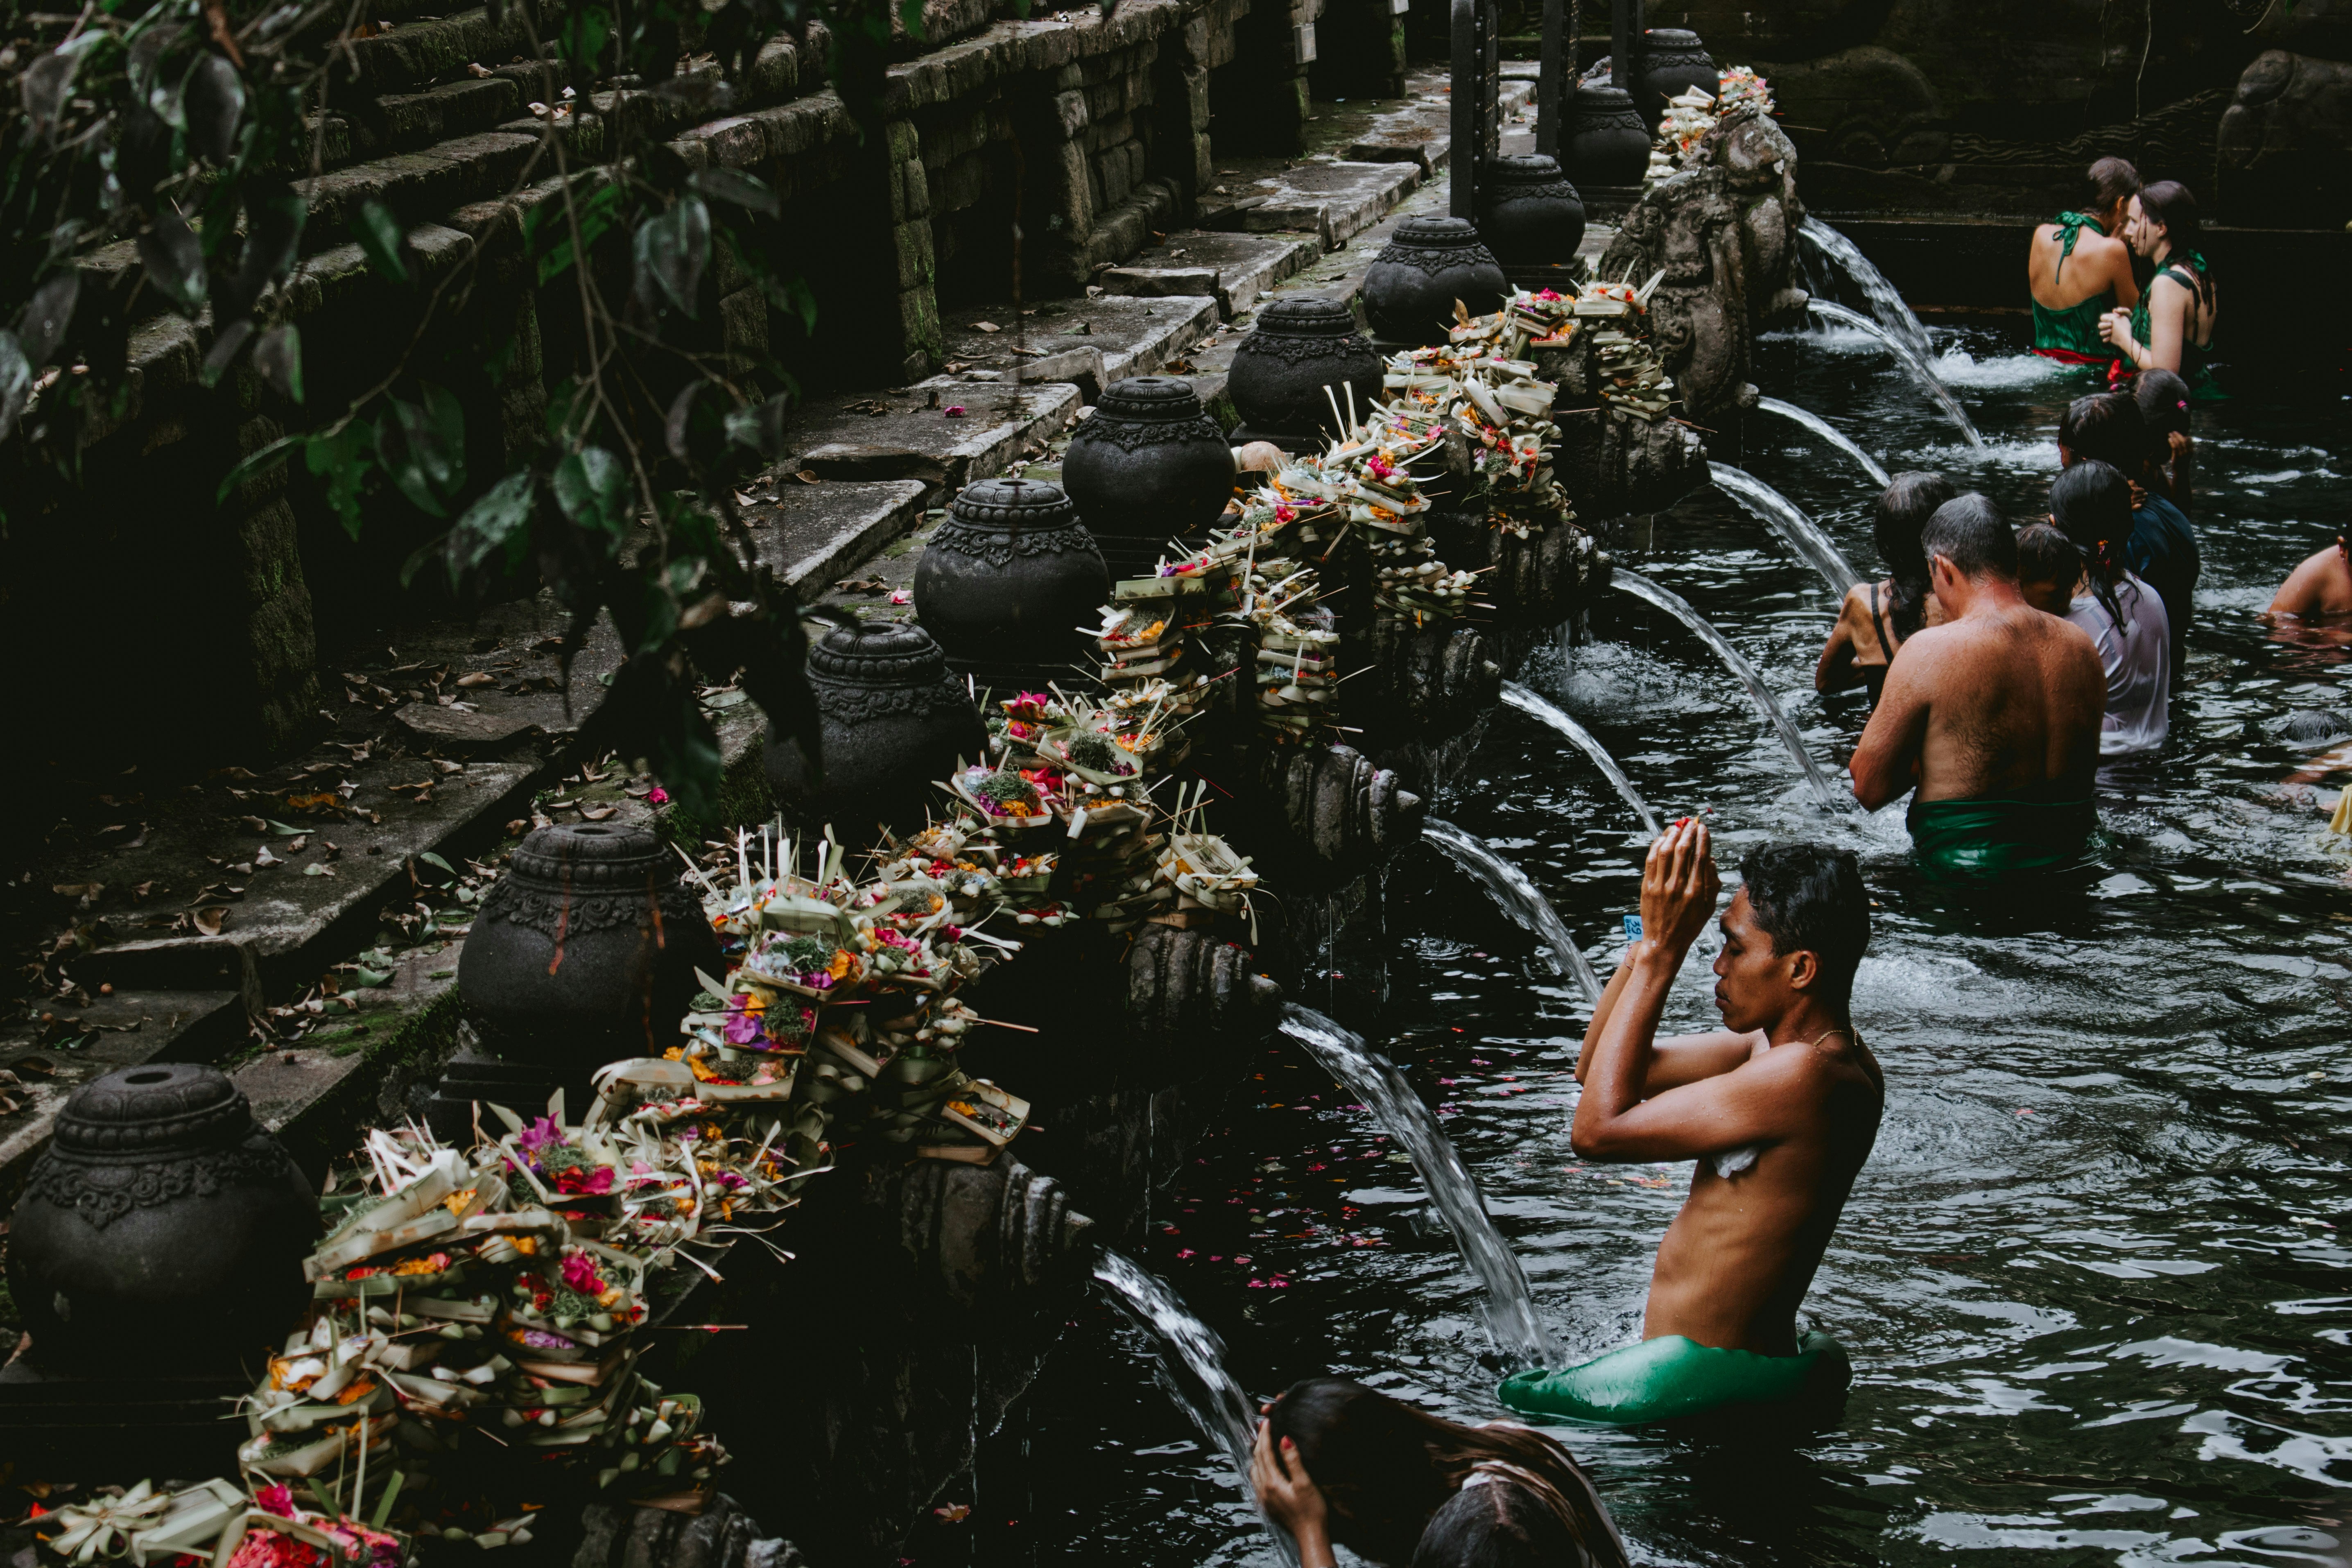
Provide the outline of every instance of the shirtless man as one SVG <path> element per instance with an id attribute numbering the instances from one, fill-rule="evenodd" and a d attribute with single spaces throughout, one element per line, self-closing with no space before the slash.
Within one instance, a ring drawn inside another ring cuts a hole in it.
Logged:
<path id="1" fill-rule="evenodd" d="M 1725 944 L 1713 964 L 1723 1032 L 1654 1040 L 1667 993 L 1693 942 L 1715 912 L 1719 886 L 1706 827 L 1685 818 L 1652 845 L 1641 889 L 1642 931 L 1600 999 L 1577 1070 L 1584 1087 L 1570 1133 L 1578 1155 L 1600 1162 L 1699 1161 L 1691 1190 L 1657 1253 L 1641 1343 L 1560 1372 L 1523 1373 L 1502 1385 L 1503 1402 L 1524 1412 L 1621 1423 L 1664 1419 L 1726 1405 L 1774 1404 L 1850 1377 L 1843 1352 L 1824 1333 L 1798 1334 L 1794 1321 L 1855 1176 L 1871 1150 L 1883 1110 L 1883 1074 L 1852 1027 L 1849 1005 L 1853 975 L 1869 938 L 1869 900 L 1853 854 L 1806 844 L 1759 847 L 1741 864 L 1743 885 L 1720 920 Z"/>
<path id="2" fill-rule="evenodd" d="M 1944 625 L 1924 629 L 1904 644 L 1850 764 L 1855 796 L 1874 811 L 1916 786 L 1907 820 L 1917 858 L 1932 877 L 1969 878 L 2050 870 L 2078 858 L 2097 820 L 2091 795 L 2106 692 L 2104 667 L 2092 638 L 2078 627 L 2031 606 L 2019 591 L 2017 537 L 1991 502 L 1973 492 L 1940 506 L 1923 531 L 1934 591 L 1946 614 Z"/>
<path id="3" fill-rule="evenodd" d="M 2338 535 L 2334 545 L 2317 552 L 2297 566 L 2279 590 L 2265 613 L 2272 616 L 2290 616 L 2305 621 L 2352 616 L 2352 552 L 2347 552 L 2345 536 Z"/>
<path id="4" fill-rule="evenodd" d="M 2129 310 L 2139 300 L 2130 247 L 2123 237 L 2128 204 L 2140 186 L 2137 172 L 2126 160 L 2111 157 L 2100 159 L 2089 168 L 2082 211 L 2069 211 L 2035 229 L 2029 251 L 2029 288 L 2033 317 L 2035 353 L 2071 363 L 2107 363 L 2115 355 L 2099 332 L 2102 315 L 2117 307 Z"/>

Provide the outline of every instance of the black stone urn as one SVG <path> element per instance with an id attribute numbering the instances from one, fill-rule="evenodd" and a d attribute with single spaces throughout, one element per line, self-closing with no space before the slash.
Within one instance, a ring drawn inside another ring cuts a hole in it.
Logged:
<path id="1" fill-rule="evenodd" d="M 1638 186 L 1644 177 L 1655 126 L 1654 117 L 1646 127 L 1630 92 L 1620 88 L 1579 88 L 1570 98 L 1560 138 L 1561 162 L 1565 175 L 1580 186 Z"/>
<path id="2" fill-rule="evenodd" d="M 1403 222 L 1365 275 L 1362 292 L 1368 317 L 1376 334 L 1389 341 L 1420 346 L 1442 343 L 1455 320 L 1454 308 L 1457 300 L 1474 316 L 1496 310 L 1511 291 L 1507 279 L 1470 220 L 1452 217 L 1413 217 Z"/>
<path id="3" fill-rule="evenodd" d="M 257 1125 L 246 1096 L 222 1073 L 207 1065 L 160 1063 L 112 1071 L 77 1089 L 58 1113 L 52 1143 L 35 1163 L 8 1223 L 7 1282 L 32 1341 L 25 1361 L 40 1378 L 193 1378 L 257 1370 L 299 1320 L 312 1293 L 300 1267 L 322 1228 L 313 1187 L 274 1138 Z"/>
<path id="4" fill-rule="evenodd" d="M 774 799 L 788 817 L 807 827 L 834 824 L 850 841 L 858 842 L 877 825 L 900 837 L 920 828 L 940 802 L 935 781 L 947 779 L 960 758 L 977 763 L 985 757 L 986 730 L 962 679 L 950 675 L 938 643 L 918 624 L 868 620 L 856 626 L 835 626 L 810 649 L 805 668 L 820 717 L 820 775 L 796 740 L 768 737 L 762 759 Z"/>
<path id="5" fill-rule="evenodd" d="M 1093 415 L 1076 427 L 1064 459 L 1061 480 L 1098 545 L 1114 579 L 1149 574 L 1163 554 L 1204 542 L 1202 533 L 1219 518 L 1234 491 L 1235 473 L 1231 447 L 1214 421 L 1207 416 L 1191 383 L 1176 377 L 1145 376 L 1116 381 L 1105 391 Z"/>
<path id="6" fill-rule="evenodd" d="M 1654 27 L 1643 34 L 1640 49 L 1634 54 L 1638 70 L 1633 89 L 1635 107 L 1643 118 L 1645 129 L 1654 133 L 1667 101 L 1695 86 L 1713 97 L 1721 90 L 1718 68 L 1695 30 Z"/>
<path id="7" fill-rule="evenodd" d="M 680 879 L 680 858 L 646 826 L 583 823 L 538 828 L 514 850 L 509 869 L 484 899 L 458 962 L 457 988 L 485 1046 L 506 1063 L 536 1070 L 548 1093 L 563 1087 L 567 1116 L 576 1121 L 588 1106 L 593 1070 L 614 1059 L 659 1055 L 678 1040 L 678 1025 L 698 986 L 697 967 L 717 977 L 724 970 L 719 947 L 698 899 Z M 501 1101 L 526 1117 L 541 1114 L 544 1094 L 528 1104 Z"/>
<path id="8" fill-rule="evenodd" d="M 1299 450 L 1339 434 L 1331 408 L 1336 402 L 1344 419 L 1350 388 L 1360 415 L 1378 400 L 1382 391 L 1383 360 L 1357 329 L 1353 310 L 1346 300 L 1319 296 L 1280 299 L 1258 311 L 1255 329 L 1235 346 L 1227 388 L 1243 424 L 1232 433 L 1234 445 L 1263 439 Z"/>
<path id="9" fill-rule="evenodd" d="M 1497 157 L 1488 160 L 1480 231 L 1489 249 L 1506 268 L 1566 266 L 1573 260 L 1586 227 L 1586 215 L 1580 195 L 1562 174 L 1558 161 L 1547 154 Z"/>
<path id="10" fill-rule="evenodd" d="M 1095 651 L 1083 628 L 1098 624 L 1110 583 L 1103 554 L 1068 495 L 1055 484 L 1018 479 L 987 479 L 969 486 L 953 500 L 950 519 L 934 532 L 919 563 L 913 583 L 914 605 L 922 627 L 944 651 L 950 669 L 989 686 L 1031 685 L 1047 679 L 1062 679 Z"/>

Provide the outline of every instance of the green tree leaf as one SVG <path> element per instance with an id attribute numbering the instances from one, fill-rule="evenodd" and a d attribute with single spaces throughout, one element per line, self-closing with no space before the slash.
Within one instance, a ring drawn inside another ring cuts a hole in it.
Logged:
<path id="1" fill-rule="evenodd" d="M 603 54 L 612 34 L 612 16 L 602 5 L 589 5 L 573 9 L 565 20 L 558 39 L 558 53 L 562 59 L 592 76 L 603 76 Z"/>
<path id="2" fill-rule="evenodd" d="M 37 289 L 17 321 L 16 333 L 27 362 L 37 370 L 47 364 L 63 342 L 79 297 L 81 278 L 78 268 L 68 267 Z"/>
<path id="3" fill-rule="evenodd" d="M 530 553 L 530 522 L 535 502 L 535 478 L 529 470 L 508 474 L 470 506 L 449 532 L 446 549 L 453 589 L 462 589 L 467 579 L 497 555 L 505 575 L 519 571 Z"/>
<path id="4" fill-rule="evenodd" d="M 551 487 L 560 509 L 574 524 L 607 536 L 607 554 L 625 536 L 630 521 L 627 469 L 621 460 L 606 449 L 592 447 L 565 457 L 554 471 Z"/>
<path id="5" fill-rule="evenodd" d="M 394 397 L 385 398 L 393 416 L 378 424 L 375 445 L 377 458 L 396 488 L 421 510 L 435 517 L 446 517 L 446 499 L 463 487 L 465 479 L 463 412 L 456 397 L 445 389 L 427 384 L 421 386 L 422 402 L 411 403 Z"/>
<path id="6" fill-rule="evenodd" d="M 0 331 L 0 441 L 5 441 L 14 431 L 30 396 L 35 372 L 14 333 Z"/>
<path id="7" fill-rule="evenodd" d="M 202 310 L 207 295 L 205 259 L 199 238 L 183 217 L 166 203 L 157 213 L 150 231 L 136 242 L 148 281 L 183 315 L 193 318 Z"/>
<path id="8" fill-rule="evenodd" d="M 698 288 L 709 257 L 710 224 L 708 207 L 699 196 L 688 194 L 664 213 L 644 222 L 635 232 L 636 297 L 649 310 L 655 307 L 654 287 L 690 320 L 696 319 Z"/>
<path id="9" fill-rule="evenodd" d="M 303 372 L 299 328 L 288 321 L 266 332 L 253 349 L 253 365 L 278 393 L 298 405 L 304 401 Z"/>
<path id="10" fill-rule="evenodd" d="M 310 437 L 304 444 L 308 470 L 322 479 L 325 498 L 349 536 L 356 540 L 362 529 L 361 503 L 376 445 L 374 427 L 364 421 L 355 420 L 334 435 Z"/>
<path id="11" fill-rule="evenodd" d="M 723 167 L 712 167 L 697 171 L 689 181 L 695 189 L 707 197 L 723 201 L 773 217 L 781 216 L 781 202 L 774 191 L 764 182 L 747 173 Z"/>
<path id="12" fill-rule="evenodd" d="M 235 159 L 240 125 L 247 104 L 243 81 L 236 68 L 224 57 L 207 51 L 199 57 L 187 76 L 184 94 L 184 126 L 192 146 L 216 165 L 226 167 Z"/>
<path id="13" fill-rule="evenodd" d="M 393 281 L 405 285 L 413 280 L 407 259 L 408 246 L 405 227 L 383 202 L 370 199 L 362 204 L 352 220 L 353 237 L 373 267 Z"/>

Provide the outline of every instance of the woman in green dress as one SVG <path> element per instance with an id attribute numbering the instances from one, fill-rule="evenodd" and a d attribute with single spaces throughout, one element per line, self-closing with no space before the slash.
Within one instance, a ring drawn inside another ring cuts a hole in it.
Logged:
<path id="1" fill-rule="evenodd" d="M 2100 335 L 2100 320 L 2109 310 L 2134 306 L 2140 299 L 2130 251 L 2120 237 L 2129 202 L 2138 188 L 2137 172 L 2128 161 L 2109 156 L 2090 166 L 2083 211 L 2069 210 L 2036 228 L 2029 253 L 2029 290 L 2032 308 L 2034 353 L 2068 363 L 2105 365 L 2114 357 Z"/>
<path id="2" fill-rule="evenodd" d="M 2195 199 L 2186 186 L 2168 181 L 2153 184 L 2132 198 L 2125 235 L 2135 254 L 2149 258 L 2156 268 L 2152 282 L 2134 309 L 2110 310 L 2099 322 L 2100 334 L 2121 355 L 2110 372 L 2111 380 L 2123 380 L 2141 371 L 2159 369 L 2174 372 L 2189 385 L 2192 398 L 2208 399 L 2221 395 L 2212 380 L 2210 356 L 2218 313 L 2218 296 L 2207 261 L 2197 248 L 2200 228 Z"/>

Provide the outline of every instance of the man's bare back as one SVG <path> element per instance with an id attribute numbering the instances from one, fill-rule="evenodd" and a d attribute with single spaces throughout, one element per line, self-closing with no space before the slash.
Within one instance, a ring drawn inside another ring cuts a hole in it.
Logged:
<path id="1" fill-rule="evenodd" d="M 1883 1105 L 1883 1074 L 1845 1016 L 1845 994 L 1867 932 L 1866 894 L 1847 865 L 1861 934 L 1848 952 L 1827 957 L 1775 941 L 1745 887 L 1721 919 L 1726 945 L 1715 963 L 1717 1003 L 1730 1030 L 1651 1042 L 1666 986 L 1710 912 L 1718 889 L 1705 826 L 1684 822 L 1659 837 L 1644 870 L 1643 937 L 1618 969 L 1596 1010 L 1577 1073 L 1586 1085 L 1572 1136 L 1578 1153 L 1599 1161 L 1698 1160 L 1698 1169 L 1685 1205 L 1666 1233 L 1657 1255 L 1643 1337 L 1682 1335 L 1700 1344 L 1782 1356 L 1796 1353 L 1795 1319 L 1853 1183 L 1874 1142 Z M 1806 847 L 1777 847 L 1765 854 L 1832 856 Z"/>
<path id="2" fill-rule="evenodd" d="M 2352 616 L 2352 561 L 2347 561 L 2346 543 L 2341 538 L 2334 545 L 2319 551 L 2299 564 L 2278 591 L 2266 613 L 2273 616 L 2289 616 L 2308 621 Z"/>
<path id="3" fill-rule="evenodd" d="M 2090 794 L 2105 700 L 2105 676 L 2095 644 L 2084 630 L 2024 603 L 2011 567 L 2005 580 L 1996 569 L 1966 577 L 1943 555 L 1931 560 L 1932 581 L 1948 619 L 1943 626 L 1924 629 L 1903 644 L 1850 765 L 1857 800 L 1873 811 L 1916 787 L 1918 801 Z"/>

